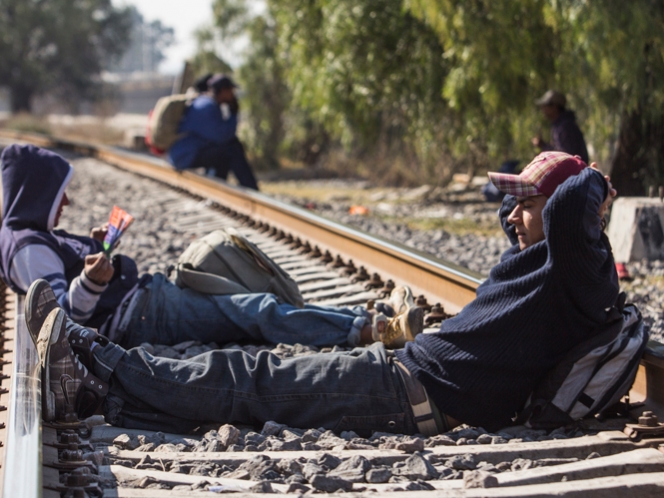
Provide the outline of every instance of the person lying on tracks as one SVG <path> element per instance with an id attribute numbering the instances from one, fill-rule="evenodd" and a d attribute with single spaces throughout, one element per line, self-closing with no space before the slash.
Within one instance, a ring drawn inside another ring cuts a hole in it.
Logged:
<path id="1" fill-rule="evenodd" d="M 26 317 L 33 330 L 39 329 L 38 341 L 48 366 L 44 383 L 55 403 L 45 416 L 59 419 L 65 411 L 63 378 L 71 400 L 77 400 L 78 414 L 86 414 L 104 397 L 102 408 L 108 423 L 128 428 L 149 429 L 184 433 L 206 422 L 261 425 L 270 420 L 301 428 L 322 427 L 337 431 L 352 430 L 363 436 L 373 431 L 433 434 L 447 430 L 461 422 L 494 430 L 510 423 L 540 379 L 576 345 L 587 338 L 606 320 L 607 309 L 615 303 L 619 289 L 610 245 L 601 228 L 604 213 L 616 193 L 607 178 L 575 157 L 557 151 L 539 154 L 520 175 L 489 174 L 495 185 L 507 194 L 498 215 L 512 245 L 477 291 L 477 297 L 456 316 L 443 322 L 439 332 L 422 334 L 392 354 L 380 343 L 346 352 L 327 353 L 284 359 L 264 351 L 253 357 L 241 351 L 214 350 L 187 361 L 153 357 L 140 347 L 126 350 L 71 322 L 50 295 L 47 284 L 35 283 L 28 293 Z M 91 395 L 90 382 L 100 395 Z M 81 352 L 76 358 L 71 343 Z"/>
<path id="2" fill-rule="evenodd" d="M 160 273 L 138 276 L 135 262 L 124 255 L 114 259 L 114 266 L 101 250 L 106 229 L 94 228 L 89 237 L 73 235 L 63 230 L 55 230 L 64 208 L 69 204 L 66 189 L 74 170 L 64 158 L 52 152 L 32 146 L 10 145 L 2 153 L 3 220 L 0 232 L 0 275 L 11 289 L 23 295 L 34 280 L 44 279 L 49 283 L 59 304 L 74 321 L 95 328 L 115 342 L 129 348 L 146 342 L 171 345 L 190 340 L 221 343 L 248 341 L 263 343 L 298 343 L 319 346 L 347 345 L 356 346 L 382 339 L 392 346 L 411 338 L 422 330 L 422 309 L 409 306 L 410 296 L 395 297 L 402 311 L 400 315 L 389 319 L 379 314 L 371 314 L 364 308 L 333 308 L 308 305 L 302 309 L 282 303 L 272 294 L 205 295 L 190 289 L 180 289 Z"/>

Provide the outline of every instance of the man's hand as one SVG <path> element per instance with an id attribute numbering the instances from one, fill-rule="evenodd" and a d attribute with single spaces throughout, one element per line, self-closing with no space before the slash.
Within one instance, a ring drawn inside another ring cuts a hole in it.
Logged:
<path id="1" fill-rule="evenodd" d="M 613 200 L 617 195 L 617 189 L 613 188 L 612 184 L 608 175 L 603 175 L 606 181 L 608 186 L 608 190 L 607 197 L 601 205 L 599 209 L 599 213 L 600 219 L 603 219 L 607 211 Z M 594 162 L 590 164 L 590 168 L 594 169 L 602 173 L 597 166 L 598 165 Z"/>
<path id="2" fill-rule="evenodd" d="M 108 223 L 106 223 L 99 227 L 93 227 L 90 232 L 90 237 L 101 242 L 103 242 L 108 230 Z"/>
<path id="3" fill-rule="evenodd" d="M 85 262 L 84 271 L 87 277 L 93 282 L 98 285 L 105 285 L 112 279 L 114 272 L 114 268 L 104 253 L 98 253 L 96 254 L 85 256 Z"/>

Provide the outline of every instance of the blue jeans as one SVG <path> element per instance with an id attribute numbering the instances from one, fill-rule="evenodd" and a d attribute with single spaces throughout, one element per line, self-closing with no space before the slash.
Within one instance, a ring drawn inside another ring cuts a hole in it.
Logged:
<path id="1" fill-rule="evenodd" d="M 103 406 L 106 421 L 125 428 L 160 430 L 177 433 L 186 433 L 205 423 L 247 424 L 259 427 L 270 420 L 300 428 L 327 428 L 337 432 L 351 430 L 366 437 L 373 431 L 381 431 L 412 434 L 417 431 L 402 381 L 391 358 L 381 343 L 347 352 L 325 353 L 284 359 L 264 350 L 255 357 L 238 350 L 214 350 L 187 360 L 176 360 L 151 356 L 142 347 L 126 351 L 113 343 L 93 349 L 95 374 L 111 384 Z"/>
<path id="2" fill-rule="evenodd" d="M 247 342 L 301 344 L 317 346 L 347 345 L 354 346 L 359 345 L 360 331 L 367 321 L 368 313 L 362 308 L 335 308 L 310 305 L 300 308 L 279 302 L 273 294 L 265 293 L 226 295 L 205 295 L 190 289 L 181 289 L 167 279 L 163 274 L 157 273 L 147 287 L 138 291 L 137 303 L 125 330 L 119 330 L 117 342 L 128 349 L 145 343 L 172 345 L 189 340 L 195 340 L 205 343 Z"/>
<path id="3" fill-rule="evenodd" d="M 218 177 L 226 181 L 229 171 L 232 171 L 238 180 L 239 184 L 245 187 L 258 190 L 257 182 L 250 166 L 247 160 L 243 144 L 235 137 L 222 145 L 211 142 L 207 145 L 198 151 L 190 168 L 196 168 L 200 167 L 205 168 L 207 175 Z"/>

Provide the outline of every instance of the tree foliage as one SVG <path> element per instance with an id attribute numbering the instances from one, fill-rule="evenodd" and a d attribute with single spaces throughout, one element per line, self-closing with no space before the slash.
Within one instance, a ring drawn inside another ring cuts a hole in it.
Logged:
<path id="1" fill-rule="evenodd" d="M 643 183 L 664 181 L 664 117 L 662 104 L 664 96 L 664 4 L 657 0 L 639 0 L 627 3 L 610 0 L 494 0 L 490 2 L 479 0 L 406 0 L 406 6 L 433 28 L 454 58 L 454 68 L 444 87 L 444 93 L 451 105 L 467 105 L 466 114 L 472 116 L 488 108 L 495 114 L 522 120 L 532 99 L 549 86 L 566 92 L 579 113 L 596 160 L 605 163 L 624 194 L 643 194 Z M 523 136 L 523 132 L 512 129 L 512 136 Z"/>
<path id="2" fill-rule="evenodd" d="M 115 9 L 109 0 L 0 0 L 0 84 L 9 90 L 12 112 L 29 111 L 33 96 L 46 92 L 54 94 L 68 102 L 74 102 L 93 97 L 98 87 L 96 79 L 104 67 L 123 52 L 127 44 L 130 21 L 127 9 Z"/>
<path id="3" fill-rule="evenodd" d="M 283 137 L 282 153 L 293 150 L 294 140 L 309 148 L 312 138 L 326 148 L 339 143 L 353 158 L 366 158 L 382 147 L 389 155 L 416 158 L 408 164 L 422 181 L 437 181 L 442 163 L 446 172 L 460 164 L 473 168 L 497 167 L 500 161 L 513 157 L 527 162 L 534 154 L 529 138 L 550 128 L 534 104 L 534 100 L 551 87 L 566 93 L 589 143 L 591 156 L 612 172 L 623 193 L 643 193 L 643 183 L 664 181 L 664 4 L 659 0 L 616 1 L 612 0 L 295 0 L 269 0 L 260 22 L 251 16 L 243 0 L 215 0 L 215 29 L 227 36 L 249 31 L 252 41 L 239 74 L 246 79 L 246 90 L 254 125 L 264 130 L 254 137 Z M 259 116 L 262 102 L 278 101 L 273 117 Z M 281 127 L 279 134 L 264 133 L 271 127 Z M 271 89 L 267 92 L 253 91 L 258 88 Z"/>

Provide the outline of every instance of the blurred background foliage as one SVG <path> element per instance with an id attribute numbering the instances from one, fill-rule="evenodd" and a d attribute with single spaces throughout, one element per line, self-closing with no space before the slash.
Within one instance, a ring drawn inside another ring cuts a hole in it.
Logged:
<path id="1" fill-rule="evenodd" d="M 197 32 L 198 51 L 191 62 L 199 75 L 209 72 L 232 72 L 241 85 L 243 120 L 242 135 L 258 166 L 268 169 L 294 163 L 367 177 L 378 183 L 402 185 L 445 184 L 455 172 L 475 174 L 515 158 L 525 165 L 535 155 L 530 138 L 541 133 L 547 140 L 550 126 L 533 102 L 550 87 L 565 93 L 588 142 L 590 157 L 610 174 L 623 195 L 644 194 L 648 185 L 664 185 L 664 2 L 660 0 L 430 0 L 266 0 L 261 10 L 250 0 L 211 0 L 212 21 Z M 157 41 L 152 59 L 157 62 L 174 37 L 171 28 L 144 21 L 132 7 L 114 7 L 110 0 L 0 0 L 0 86 L 8 91 L 13 112 L 29 111 L 34 95 L 51 94 L 75 110 L 82 101 L 108 98 L 100 74 L 117 66 L 138 26 Z M 245 48 L 237 68 L 227 63 L 239 40 Z"/>
<path id="2" fill-rule="evenodd" d="M 82 101 L 103 99 L 104 88 L 99 77 L 102 70 L 114 64 L 129 46 L 129 37 L 135 11 L 128 7 L 119 9 L 114 7 L 109 0 L 0 0 L 0 85 L 9 91 L 11 109 L 13 113 L 30 111 L 33 96 L 48 93 L 68 104 L 74 111 Z"/>
<path id="3" fill-rule="evenodd" d="M 626 194 L 644 194 L 645 185 L 664 182 L 664 3 L 659 0 L 614 1 L 605 0 L 267 0 L 264 12 L 253 15 L 245 0 L 213 0 L 214 22 L 206 29 L 222 44 L 242 35 L 250 38 L 242 63 L 235 72 L 244 92 L 245 138 L 261 163 L 271 168 L 288 159 L 312 165 L 337 167 L 390 183 L 445 183 L 454 172 L 475 172 L 498 167 L 505 159 L 520 159 L 524 165 L 536 154 L 529 140 L 540 132 L 546 139 L 549 128 L 533 101 L 551 87 L 565 93 L 589 144 L 591 159 L 599 162 Z"/>

